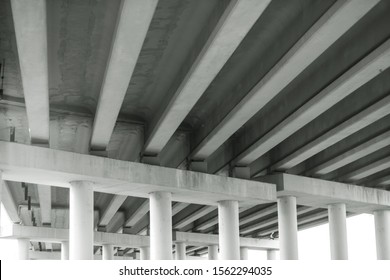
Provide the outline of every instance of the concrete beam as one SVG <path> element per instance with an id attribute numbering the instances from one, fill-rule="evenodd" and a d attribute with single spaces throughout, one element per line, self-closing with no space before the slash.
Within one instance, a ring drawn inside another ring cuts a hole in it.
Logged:
<path id="1" fill-rule="evenodd" d="M 100 225 L 98 226 L 107 226 L 118 210 L 124 202 L 126 200 L 127 196 L 119 195 L 115 195 L 108 204 L 106 208 L 104 209 L 98 224 Z"/>
<path id="2" fill-rule="evenodd" d="M 314 174 L 317 175 L 324 175 L 329 173 L 350 163 L 360 159 L 368 155 L 385 147 L 390 145 L 390 131 L 387 131 L 373 138 L 368 141 L 349 150 L 323 163 L 319 165 L 304 174 L 309 176 Z"/>
<path id="3" fill-rule="evenodd" d="M 0 142 L 0 166 L 3 171 L 4 180 L 20 181 L 64 187 L 69 187 L 69 182 L 78 180 L 94 182 L 94 191 L 124 195 L 143 197 L 148 197 L 149 192 L 164 191 L 173 193 L 173 200 L 177 201 L 207 205 L 216 205 L 219 200 L 238 200 L 242 206 L 273 202 L 276 200 L 276 190 L 274 185 L 265 183 L 188 171 L 117 160 L 44 148 L 7 142 Z"/>
<path id="4" fill-rule="evenodd" d="M 235 160 L 238 165 L 248 165 L 290 136 L 295 132 L 319 116 L 327 110 L 352 93 L 357 89 L 381 73 L 382 71 L 390 66 L 390 40 L 388 40 L 351 68 L 336 80 L 291 114 L 260 139 L 253 144 L 238 156 Z"/>
<path id="5" fill-rule="evenodd" d="M 383 187 L 389 185 L 390 185 L 390 175 L 389 175 L 382 177 L 366 184 L 367 187 Z"/>
<path id="6" fill-rule="evenodd" d="M 41 223 L 44 225 L 51 225 L 52 216 L 51 197 L 51 186 L 47 186 L 38 184 L 40 185 L 37 185 L 37 189 L 39 198 L 40 209 L 41 219 Z"/>
<path id="7" fill-rule="evenodd" d="M 49 136 L 49 96 L 48 73 L 48 59 L 46 5 L 46 0 L 31 1 L 27 0 L 12 0 L 11 4 L 15 30 L 24 95 L 28 120 L 31 143 L 36 144 L 48 144 Z"/>
<path id="8" fill-rule="evenodd" d="M 359 180 L 361 180 L 371 175 L 386 169 L 390 168 L 390 157 L 386 157 L 384 158 L 379 160 L 365 166 L 347 174 L 343 175 L 342 177 L 338 178 L 339 181 L 352 182 Z"/>
<path id="9" fill-rule="evenodd" d="M 173 225 L 173 228 L 176 229 L 180 229 L 188 225 L 194 221 L 211 212 L 217 209 L 217 207 L 215 206 L 203 206 L 203 207 L 187 216 L 183 219 L 177 223 Z"/>
<path id="10" fill-rule="evenodd" d="M 202 159 L 206 158 L 219 148 L 225 141 L 270 101 L 324 52 L 380 1 L 368 1 L 360 0 L 358 1 L 337 1 L 306 33 L 284 56 L 234 108 L 208 134 L 205 130 L 198 133 L 201 140 L 196 149 L 192 152 L 192 157 Z M 244 158 L 243 162 L 249 162 L 254 159 Z"/>
<path id="11" fill-rule="evenodd" d="M 105 151 L 111 137 L 124 98 L 138 58 L 158 1 L 156 0 L 146 0 L 142 1 L 136 0 L 123 0 L 119 12 L 118 20 L 114 36 L 109 59 L 103 81 L 92 132 L 91 145 L 91 150 L 101 150 Z"/>
<path id="12" fill-rule="evenodd" d="M 218 224 L 218 215 L 214 217 L 205 221 L 200 224 L 195 228 L 197 231 L 209 229 L 211 227 L 217 224 Z M 241 213 L 247 210 L 249 210 L 245 207 L 240 207 L 239 209 L 239 213 Z"/>
<path id="13" fill-rule="evenodd" d="M 240 226 L 246 224 L 250 222 L 261 218 L 270 214 L 278 212 L 277 211 L 277 205 L 272 205 L 263 210 L 253 213 L 242 218 L 240 218 L 239 224 Z"/>
<path id="14" fill-rule="evenodd" d="M 172 216 L 176 215 L 178 213 L 188 206 L 189 204 L 187 203 L 175 202 L 172 207 Z"/>
<path id="15" fill-rule="evenodd" d="M 165 108 L 153 118 L 148 138 L 145 145 L 145 152 L 155 154 L 159 153 L 166 144 L 193 107 L 219 72 L 268 5 L 270 0 L 261 1 L 253 0 L 239 0 L 237 1 L 231 1 L 221 17 L 213 31 L 199 55 L 166 108 Z"/>
<path id="16" fill-rule="evenodd" d="M 335 127 L 314 140 L 305 145 L 271 166 L 271 170 L 286 170 L 295 166 L 314 155 L 320 151 L 325 149 L 358 131 L 361 129 L 390 114 L 390 96 L 388 96 L 374 104 Z M 389 53 L 389 60 L 390 58 L 390 51 Z"/>
<path id="17" fill-rule="evenodd" d="M 126 220 L 125 225 L 125 227 L 132 227 L 138 223 L 149 211 L 149 199 L 148 199 L 142 203 L 134 213 L 132 213 L 130 217 Z"/>
<path id="18" fill-rule="evenodd" d="M 29 259 L 32 260 L 61 260 L 61 253 L 59 252 L 53 252 L 35 251 L 30 251 L 29 254 Z M 113 256 L 113 260 L 131 260 L 135 259 L 133 257 L 125 256 Z M 102 255 L 94 255 L 94 260 L 102 260 Z"/>
<path id="19" fill-rule="evenodd" d="M 10 239 L 16 239 L 27 238 L 31 241 L 45 242 L 54 243 L 61 243 L 69 240 L 69 229 L 60 229 L 44 227 L 23 226 L 17 225 L 11 225 L 11 226 L 2 228 L 1 234 L 1 238 Z M 94 232 L 94 245 L 100 246 L 104 244 L 110 244 L 119 247 L 129 247 L 138 248 L 146 246 L 149 246 L 149 237 L 147 236 L 124 234 L 111 233 L 101 232 Z"/>
<path id="20" fill-rule="evenodd" d="M 263 181 L 275 183 L 277 186 L 278 196 L 295 196 L 297 199 L 297 204 L 326 209 L 329 204 L 342 203 L 346 203 L 347 211 L 355 213 L 371 213 L 376 210 L 387 209 L 390 205 L 390 192 L 383 190 L 376 189 L 335 182 L 300 176 L 281 173 L 262 177 Z"/>
<path id="21" fill-rule="evenodd" d="M 202 246 L 200 247 L 211 245 L 219 245 L 219 239 L 218 235 L 208 234 L 204 234 L 188 232 L 179 232 L 175 231 L 177 232 L 173 232 L 173 242 L 183 242 L 187 244 L 187 246 L 197 246 L 195 247 Z M 240 246 L 245 247 L 256 250 L 277 249 L 279 248 L 279 243 L 277 240 L 259 239 L 240 237 Z"/>

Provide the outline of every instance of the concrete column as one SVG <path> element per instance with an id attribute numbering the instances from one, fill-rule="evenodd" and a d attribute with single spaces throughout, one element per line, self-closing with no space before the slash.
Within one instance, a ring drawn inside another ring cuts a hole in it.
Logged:
<path id="1" fill-rule="evenodd" d="M 379 260 L 390 260 L 390 210 L 377 210 L 379 211 L 374 211 L 375 227 L 376 242 L 377 258 Z"/>
<path id="2" fill-rule="evenodd" d="M 28 260 L 29 258 L 29 253 L 30 241 L 27 239 L 18 239 L 18 260 Z"/>
<path id="3" fill-rule="evenodd" d="M 102 247 L 102 260 L 113 260 L 114 254 L 113 245 L 109 244 L 103 244 Z"/>
<path id="4" fill-rule="evenodd" d="M 267 260 L 277 260 L 277 250 L 272 249 L 268 249 L 270 250 L 267 250 Z"/>
<path id="5" fill-rule="evenodd" d="M 209 245 L 208 248 L 208 260 L 218 260 L 218 245 Z"/>
<path id="6" fill-rule="evenodd" d="M 176 243 L 175 245 L 176 251 L 176 260 L 186 260 L 186 244 L 181 242 L 180 243 Z"/>
<path id="7" fill-rule="evenodd" d="M 244 247 L 241 247 L 240 250 L 240 259 L 243 260 L 248 260 L 248 248 Z"/>
<path id="8" fill-rule="evenodd" d="M 93 183 L 85 181 L 72 181 L 70 189 L 70 203 L 69 226 L 69 230 L 70 260 L 93 260 L 93 224 L 94 220 L 93 197 Z"/>
<path id="9" fill-rule="evenodd" d="M 280 260 L 298 260 L 298 249 L 297 226 L 296 198 L 296 197 L 291 196 L 279 197 L 277 201 L 278 207 L 278 223 L 279 229 L 280 251 Z"/>
<path id="10" fill-rule="evenodd" d="M 150 260 L 150 247 L 141 247 L 140 250 L 140 260 Z"/>
<path id="11" fill-rule="evenodd" d="M 331 260 L 347 260 L 348 258 L 347 230 L 346 225 L 346 205 L 343 203 L 338 203 L 336 204 L 328 205 L 329 227 L 330 234 L 330 238 Z"/>
<path id="12" fill-rule="evenodd" d="M 154 192 L 150 194 L 150 240 L 151 260 L 172 260 L 172 212 L 171 205 L 172 201 L 171 197 L 171 193 L 167 192 Z"/>
<path id="13" fill-rule="evenodd" d="M 69 260 L 69 242 L 64 241 L 64 242 L 61 243 L 61 260 Z"/>
<path id="14" fill-rule="evenodd" d="M 220 256 L 220 260 L 240 260 L 240 252 L 239 229 L 239 222 L 238 201 L 218 201 L 219 236 Z"/>

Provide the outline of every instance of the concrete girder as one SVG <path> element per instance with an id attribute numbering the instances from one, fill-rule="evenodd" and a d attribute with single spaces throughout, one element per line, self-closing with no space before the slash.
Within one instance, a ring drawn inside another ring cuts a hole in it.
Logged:
<path id="1" fill-rule="evenodd" d="M 271 184 L 188 171 L 117 160 L 38 147 L 6 142 L 0 142 L 0 151 L 4 156 L 0 158 L 0 169 L 4 170 L 3 176 L 4 180 L 15 180 L 70 188 L 68 183 L 75 180 L 90 181 L 94 182 L 94 191 L 142 197 L 148 197 L 148 194 L 154 191 L 165 191 L 173 193 L 173 200 L 208 205 L 216 205 L 219 200 L 238 200 L 242 206 L 273 202 L 276 198 L 275 186 Z"/>
<path id="2" fill-rule="evenodd" d="M 3 188 L 2 186 L 1 202 L 3 203 L 4 207 L 8 214 L 8 215 L 13 223 L 18 223 L 20 222 L 20 218 L 18 214 L 18 206 L 15 201 L 9 189 L 8 183 L 4 180 L 2 180 Z"/>
<path id="3" fill-rule="evenodd" d="M 11 4 L 15 30 L 24 94 L 30 133 L 31 143 L 36 144 L 48 144 L 49 140 L 49 95 L 48 72 L 48 55 L 46 11 L 46 0 L 31 1 L 27 0 L 12 0 Z"/>
<path id="4" fill-rule="evenodd" d="M 51 186 L 47 186 L 38 184 L 37 187 L 39 199 L 41 217 L 41 221 L 42 225 L 51 225 L 52 216 L 51 195 Z"/>
<path id="5" fill-rule="evenodd" d="M 374 162 L 347 174 L 346 174 L 339 178 L 337 179 L 340 181 L 350 182 L 359 181 L 371 175 L 386 169 L 390 169 L 390 157 L 385 157 L 385 158 L 378 160 Z"/>
<path id="6" fill-rule="evenodd" d="M 127 196 L 119 195 L 115 195 L 108 204 L 106 208 L 104 210 L 101 216 L 98 224 L 100 225 L 98 226 L 107 226 L 110 222 L 121 206 L 124 202 L 126 200 Z"/>
<path id="7" fill-rule="evenodd" d="M 217 207 L 215 206 L 203 206 L 203 207 L 187 216 L 183 219 L 175 224 L 173 226 L 174 229 L 180 229 L 184 227 L 198 219 L 203 216 L 217 209 Z"/>
<path id="8" fill-rule="evenodd" d="M 389 185 L 390 185 L 390 175 L 386 175 L 386 176 L 380 178 L 366 184 L 367 187 L 383 187 Z"/>
<path id="9" fill-rule="evenodd" d="M 209 132 L 201 131 L 198 134 L 201 140 L 192 154 L 192 157 L 201 159 L 209 156 L 229 138 L 237 129 L 243 125 L 273 98 L 316 59 L 330 46 L 345 33 L 373 7 L 380 1 L 337 1 L 306 33 L 265 76 L 235 107 L 220 123 Z"/>
<path id="10" fill-rule="evenodd" d="M 149 201 L 148 199 L 146 200 L 134 211 L 126 221 L 124 225 L 126 227 L 132 227 L 138 223 L 149 211 Z"/>
<path id="11" fill-rule="evenodd" d="M 155 10 L 158 0 L 139 1 L 135 0 L 124 0 L 120 8 L 119 16 L 114 36 L 110 55 L 102 85 L 92 132 L 91 145 L 91 150 L 101 150 L 105 151 L 110 139 L 132 75 L 147 32 Z"/>
<path id="12" fill-rule="evenodd" d="M 261 209 L 263 210 L 251 214 L 244 217 L 240 218 L 239 225 L 241 226 L 252 221 L 259 219 L 270 214 L 278 212 L 277 211 L 277 205 L 271 205 L 265 209 Z"/>
<path id="13" fill-rule="evenodd" d="M 382 71 L 390 66 L 390 40 L 388 40 L 337 79 L 290 115 L 257 141 L 236 157 L 235 162 L 239 165 L 248 165 L 280 143 L 298 130 L 352 93 L 361 86 L 380 74 Z"/>
<path id="14" fill-rule="evenodd" d="M 314 155 L 319 151 L 327 148 L 365 127 L 390 114 L 390 96 L 386 97 L 345 121 L 341 124 L 328 131 L 319 137 L 300 148 L 271 166 L 271 170 L 287 170 L 295 166 Z"/>
<path id="15" fill-rule="evenodd" d="M 187 203 L 175 202 L 172 207 L 172 216 L 176 215 L 178 213 L 188 206 L 189 204 Z"/>
<path id="16" fill-rule="evenodd" d="M 317 166 L 309 171 L 305 173 L 307 177 L 314 174 L 317 175 L 322 175 L 327 174 L 354 161 L 358 160 L 371 153 L 389 145 L 390 145 L 390 131 L 387 131 L 373 138 L 368 141 L 349 150 Z"/>
<path id="17" fill-rule="evenodd" d="M 219 72 L 268 5 L 270 0 L 263 1 L 251 0 L 240 0 L 231 2 L 224 12 L 199 55 L 166 108 L 154 117 L 150 126 L 149 136 L 145 145 L 145 151 L 150 154 L 158 154 L 167 143 L 173 134 L 198 100 Z"/>
<path id="18" fill-rule="evenodd" d="M 376 210 L 387 209 L 390 205 L 390 192 L 383 190 L 364 187 L 343 183 L 329 181 L 301 176 L 280 173 L 278 174 L 262 177 L 263 181 L 276 183 L 277 187 L 277 193 L 278 197 L 283 196 L 294 196 L 297 200 L 297 204 L 313 207 L 327 209 L 327 205 L 338 203 L 345 203 L 348 212 L 357 213 L 371 213 Z"/>

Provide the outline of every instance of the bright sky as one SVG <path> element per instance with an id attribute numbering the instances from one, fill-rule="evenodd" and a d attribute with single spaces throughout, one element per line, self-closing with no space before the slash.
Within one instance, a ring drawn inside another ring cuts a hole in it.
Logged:
<path id="1" fill-rule="evenodd" d="M 347 231 L 348 237 L 349 259 L 352 260 L 376 260 L 374 219 L 372 215 L 363 214 L 353 217 L 347 218 Z M 301 260 L 330 260 L 329 231 L 328 224 L 323 225 L 301 231 L 298 232 L 299 258 Z M 17 244 L 15 240 L 0 240 L 0 259 L 4 260 L 9 259 L 9 260 L 16 259 L 16 248 Z M 249 250 L 249 260 L 266 260 L 266 251 L 255 251 Z M 2 204 L 1 205 L 1 227 L 11 224 L 9 217 Z"/>

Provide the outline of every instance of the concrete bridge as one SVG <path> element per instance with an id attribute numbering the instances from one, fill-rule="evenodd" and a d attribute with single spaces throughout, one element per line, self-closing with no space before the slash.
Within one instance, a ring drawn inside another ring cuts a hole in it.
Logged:
<path id="1" fill-rule="evenodd" d="M 108 259 L 118 258 L 131 259 L 185 259 L 207 255 L 211 259 L 247 259 L 247 249 L 267 250 L 270 259 L 275 259 L 275 250 L 280 249 L 280 259 L 298 259 L 297 231 L 329 222 L 332 259 L 348 259 L 346 216 L 364 213 L 374 214 L 378 259 L 390 259 L 390 28 L 390 2 L 385 0 L 292 0 L 118 0 L 90 1 L 0 0 L 0 52 L 2 81 L 0 85 L 0 141 L 1 199 L 14 225 L 1 231 L 1 237 L 19 239 L 19 258 Z"/>

